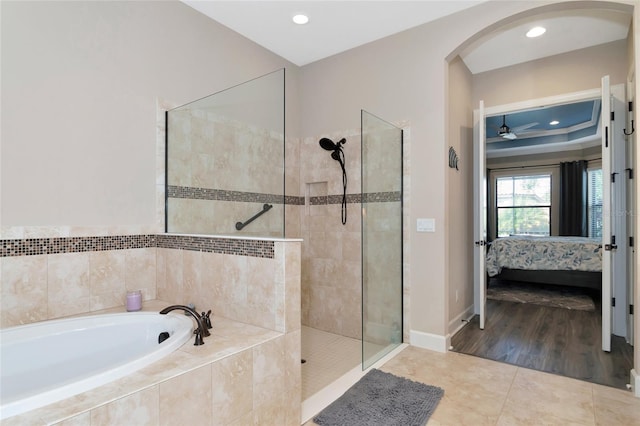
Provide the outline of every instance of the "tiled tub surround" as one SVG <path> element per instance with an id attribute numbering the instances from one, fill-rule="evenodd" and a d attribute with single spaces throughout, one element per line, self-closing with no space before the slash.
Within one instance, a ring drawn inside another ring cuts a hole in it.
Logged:
<path id="1" fill-rule="evenodd" d="M 71 315 L 98 312 L 107 308 L 123 310 L 126 289 L 143 289 L 145 308 L 161 309 L 169 304 L 197 303 L 197 309 L 213 309 L 215 332 L 198 353 L 193 353 L 197 348 L 188 344 L 161 363 L 147 368 L 153 374 L 145 375 L 142 371 L 93 393 L 83 394 L 51 406 L 54 414 L 28 413 L 29 419 L 15 424 L 45 424 L 78 414 L 75 424 L 117 424 L 117 419 L 101 421 L 102 416 L 116 416 L 139 407 L 141 416 L 149 415 L 149 424 L 172 424 L 188 422 L 191 416 L 201 416 L 206 424 L 226 424 L 239 419 L 232 414 L 224 414 L 223 405 L 231 407 L 246 416 L 240 423 L 260 422 L 260 418 L 282 419 L 285 424 L 300 424 L 300 241 L 163 235 L 109 237 L 111 245 L 94 245 L 99 237 L 86 237 L 53 242 L 65 247 L 62 253 L 48 250 L 54 246 L 49 239 L 19 240 L 0 240 L 3 255 L 0 260 L 2 327 L 23 324 Z M 239 388 L 220 387 L 218 376 L 227 374 Z M 204 397 L 211 398 L 212 406 L 201 405 Z M 153 299 L 172 301 L 153 305 Z M 34 245 L 47 248 L 37 253 Z M 79 411 L 72 412 L 76 403 L 80 405 Z M 131 391 L 128 382 L 139 387 Z M 191 396 L 190 389 L 201 390 Z M 110 405 L 94 408 L 105 402 Z"/>
<path id="2" fill-rule="evenodd" d="M 300 394 L 300 331 L 284 334 L 215 316 L 211 333 L 202 346 L 193 346 L 191 340 L 179 349 L 161 360 L 130 375 L 84 393 L 3 421 L 2 425 L 101 425 L 132 424 L 163 425 L 190 424 L 222 425 L 233 424 L 267 424 L 300 425 L 300 400 L 294 396 Z M 145 310 L 158 311 L 171 303 L 156 301 L 147 301 Z M 123 311 L 118 307 L 104 312 Z"/>
<path id="3" fill-rule="evenodd" d="M 198 265 L 186 265 L 179 276 L 171 275 L 173 282 L 168 285 L 164 273 L 175 271 L 176 259 L 182 264 L 183 252 L 209 254 L 214 264 L 226 268 L 215 270 L 208 268 L 210 288 L 212 293 L 221 293 L 219 287 L 224 285 L 224 272 L 234 273 L 235 269 L 246 269 L 262 262 L 256 259 L 269 258 L 273 261 L 261 266 L 262 270 L 272 268 L 271 277 L 281 281 L 276 286 L 284 284 L 283 266 L 276 268 L 279 263 L 284 263 L 284 252 L 275 255 L 274 247 L 284 247 L 287 243 L 263 240 L 167 235 L 142 235 L 0 240 L 0 260 L 1 302 L 0 327 L 7 327 L 100 310 L 124 305 L 124 296 L 128 290 L 142 290 L 144 300 L 156 299 L 158 287 L 165 292 L 172 288 L 172 295 L 178 294 L 190 300 L 168 298 L 179 303 L 193 302 L 197 295 L 190 292 L 196 283 L 194 277 L 205 275 L 200 271 L 187 269 Z M 166 269 L 164 263 L 158 264 L 159 252 L 164 255 L 175 251 L 172 268 Z M 246 306 L 237 306 L 241 311 Z M 187 262 L 192 258 L 187 255 Z"/>

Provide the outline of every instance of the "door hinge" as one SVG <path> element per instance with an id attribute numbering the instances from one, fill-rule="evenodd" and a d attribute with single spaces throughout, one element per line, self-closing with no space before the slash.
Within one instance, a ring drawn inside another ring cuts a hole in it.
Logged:
<path id="1" fill-rule="evenodd" d="M 605 129 L 605 148 L 608 148 L 609 141 L 609 137 L 608 126 L 606 126 Z"/>
<path id="2" fill-rule="evenodd" d="M 613 111 L 611 111 L 610 116 L 610 120 L 613 121 L 615 120 L 615 112 Z"/>
<path id="3" fill-rule="evenodd" d="M 629 238 L 629 247 L 634 247 L 634 238 L 635 237 L 631 236 Z"/>
<path id="4" fill-rule="evenodd" d="M 628 177 L 629 179 L 633 179 L 633 169 L 631 168 L 627 168 L 624 170 L 628 172 Z"/>
<path id="5" fill-rule="evenodd" d="M 610 244 L 605 244 L 604 247 L 605 251 L 607 251 L 616 250 L 617 248 L 616 242 L 615 235 L 612 235 Z"/>
<path id="6" fill-rule="evenodd" d="M 615 297 L 612 297 L 611 304 L 612 307 L 615 307 L 616 306 L 616 302 Z"/>
<path id="7" fill-rule="evenodd" d="M 633 112 L 633 101 L 629 101 L 628 104 L 628 110 L 629 112 Z"/>
<path id="8" fill-rule="evenodd" d="M 616 172 L 613 172 L 611 175 L 611 182 L 614 183 L 615 183 L 615 176 L 620 173 Z"/>
<path id="9" fill-rule="evenodd" d="M 629 313 L 630 315 L 634 315 L 634 306 L 635 305 L 631 304 L 629 306 Z"/>

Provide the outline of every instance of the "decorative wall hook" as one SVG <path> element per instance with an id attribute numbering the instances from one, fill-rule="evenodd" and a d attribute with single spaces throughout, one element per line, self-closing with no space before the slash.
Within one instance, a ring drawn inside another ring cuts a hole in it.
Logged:
<path id="1" fill-rule="evenodd" d="M 634 121 L 632 118 L 631 123 L 631 130 L 628 134 L 626 129 L 627 128 L 623 129 L 624 134 L 628 136 L 633 134 L 635 130 L 634 125 Z"/>
<path id="2" fill-rule="evenodd" d="M 449 166 L 450 168 L 454 168 L 459 171 L 458 164 L 458 160 L 459 162 L 458 156 L 454 148 L 450 146 L 449 151 Z"/>

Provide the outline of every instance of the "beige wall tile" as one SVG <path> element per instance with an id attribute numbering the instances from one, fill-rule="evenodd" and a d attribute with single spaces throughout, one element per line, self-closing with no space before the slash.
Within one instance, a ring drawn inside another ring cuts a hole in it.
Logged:
<path id="1" fill-rule="evenodd" d="M 169 426 L 181 425 L 212 424 L 212 382 L 211 365 L 207 365 L 159 384 L 160 424 Z"/>
<path id="2" fill-rule="evenodd" d="M 284 299 L 285 307 L 285 331 L 288 333 L 292 331 L 299 330 L 301 326 L 301 243 L 297 242 L 284 243 L 284 251 L 285 261 L 284 268 L 285 278 L 284 295 L 278 296 Z"/>
<path id="3" fill-rule="evenodd" d="M 86 412 L 57 423 L 55 423 L 55 426 L 91 426 L 91 412 Z"/>
<path id="4" fill-rule="evenodd" d="M 172 303 L 181 304 L 186 303 L 183 290 L 183 251 L 170 249 L 156 249 L 161 252 L 161 256 L 162 261 L 158 263 L 158 268 L 164 268 L 164 278 L 157 290 L 158 298 Z"/>
<path id="5" fill-rule="evenodd" d="M 89 253 L 67 253 L 63 254 L 48 255 L 48 314 L 49 318 L 55 318 L 82 313 L 90 312 L 89 256 Z"/>
<path id="6" fill-rule="evenodd" d="M 285 417 L 285 423 L 289 425 L 299 425 L 301 420 L 301 401 L 302 387 L 301 348 L 301 330 L 296 331 L 285 334 L 285 357 L 284 361 L 285 365 L 284 389 L 284 393 L 286 397 L 284 403 Z"/>
<path id="7" fill-rule="evenodd" d="M 202 276 L 198 293 L 199 297 L 198 302 L 203 310 L 214 309 L 215 303 L 221 293 L 221 288 L 227 284 L 226 276 L 222 273 L 223 269 L 223 263 L 224 255 L 216 253 L 202 253 Z M 218 312 L 213 313 L 218 315 Z"/>
<path id="8" fill-rule="evenodd" d="M 184 250 L 183 253 L 183 285 L 184 299 L 198 306 L 200 298 L 200 291 L 202 284 L 203 274 L 202 253 L 198 251 Z"/>
<path id="9" fill-rule="evenodd" d="M 284 394 L 285 362 L 285 342 L 284 335 L 258 346 L 253 349 L 253 400 L 254 409 L 275 405 L 281 408 L 282 402 L 280 396 Z"/>
<path id="10" fill-rule="evenodd" d="M 159 412 L 159 386 L 152 387 L 119 399 L 115 401 L 92 410 L 91 413 L 91 426 L 133 425 L 160 425 Z"/>
<path id="11" fill-rule="evenodd" d="M 134 249 L 124 250 L 125 254 L 125 280 L 126 290 L 142 290 L 143 300 L 151 300 L 156 299 L 157 295 L 156 290 L 156 248 L 140 248 Z"/>
<path id="12" fill-rule="evenodd" d="M 247 350 L 238 354 L 230 356 L 212 365 L 212 383 L 213 425 L 227 425 L 241 418 L 247 413 L 253 411 L 253 355 L 251 350 Z"/>
<path id="13" fill-rule="evenodd" d="M 110 251 L 89 252 L 90 277 L 89 275 L 91 298 L 90 306 L 92 311 L 124 305 L 125 301 L 126 290 L 125 285 L 125 253 L 121 250 L 114 250 Z"/>
<path id="14" fill-rule="evenodd" d="M 0 259 L 1 268 L 0 272 L 1 292 L 1 327 L 9 327 L 48 319 L 47 268 L 47 256 L 36 256 L 7 257 Z"/>

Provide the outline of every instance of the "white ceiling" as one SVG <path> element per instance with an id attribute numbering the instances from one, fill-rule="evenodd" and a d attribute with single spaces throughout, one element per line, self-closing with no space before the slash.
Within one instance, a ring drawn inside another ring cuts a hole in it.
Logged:
<path id="1" fill-rule="evenodd" d="M 253 1 L 181 0 L 186 4 L 271 51 L 299 66 L 304 65 L 439 18 L 480 3 L 485 0 L 471 0 L 371 1 L 304 1 Z M 292 22 L 292 17 L 300 12 L 306 14 L 310 20 L 306 25 L 298 25 Z"/>
<path id="2" fill-rule="evenodd" d="M 181 0 L 186 4 L 295 64 L 301 66 L 479 4 L 485 0 L 357 1 L 271 1 L 267 0 L 257 1 Z M 476 73 L 544 57 L 626 38 L 631 19 L 630 15 L 618 12 L 573 10 L 569 12 L 541 15 L 503 27 L 469 48 L 461 56 L 471 71 Z M 526 39 L 523 34 L 534 24 L 541 24 L 547 27 L 547 33 L 538 39 Z M 309 23 L 301 26 L 293 23 L 291 19 L 296 13 L 306 13 L 310 19 Z"/>
<path id="3" fill-rule="evenodd" d="M 542 14 L 504 26 L 478 42 L 460 55 L 469 69 L 474 74 L 584 48 L 627 38 L 632 15 L 610 10 L 575 10 Z M 548 31 L 540 37 L 530 39 L 526 37 L 526 31 L 535 26 L 542 26 Z"/>

